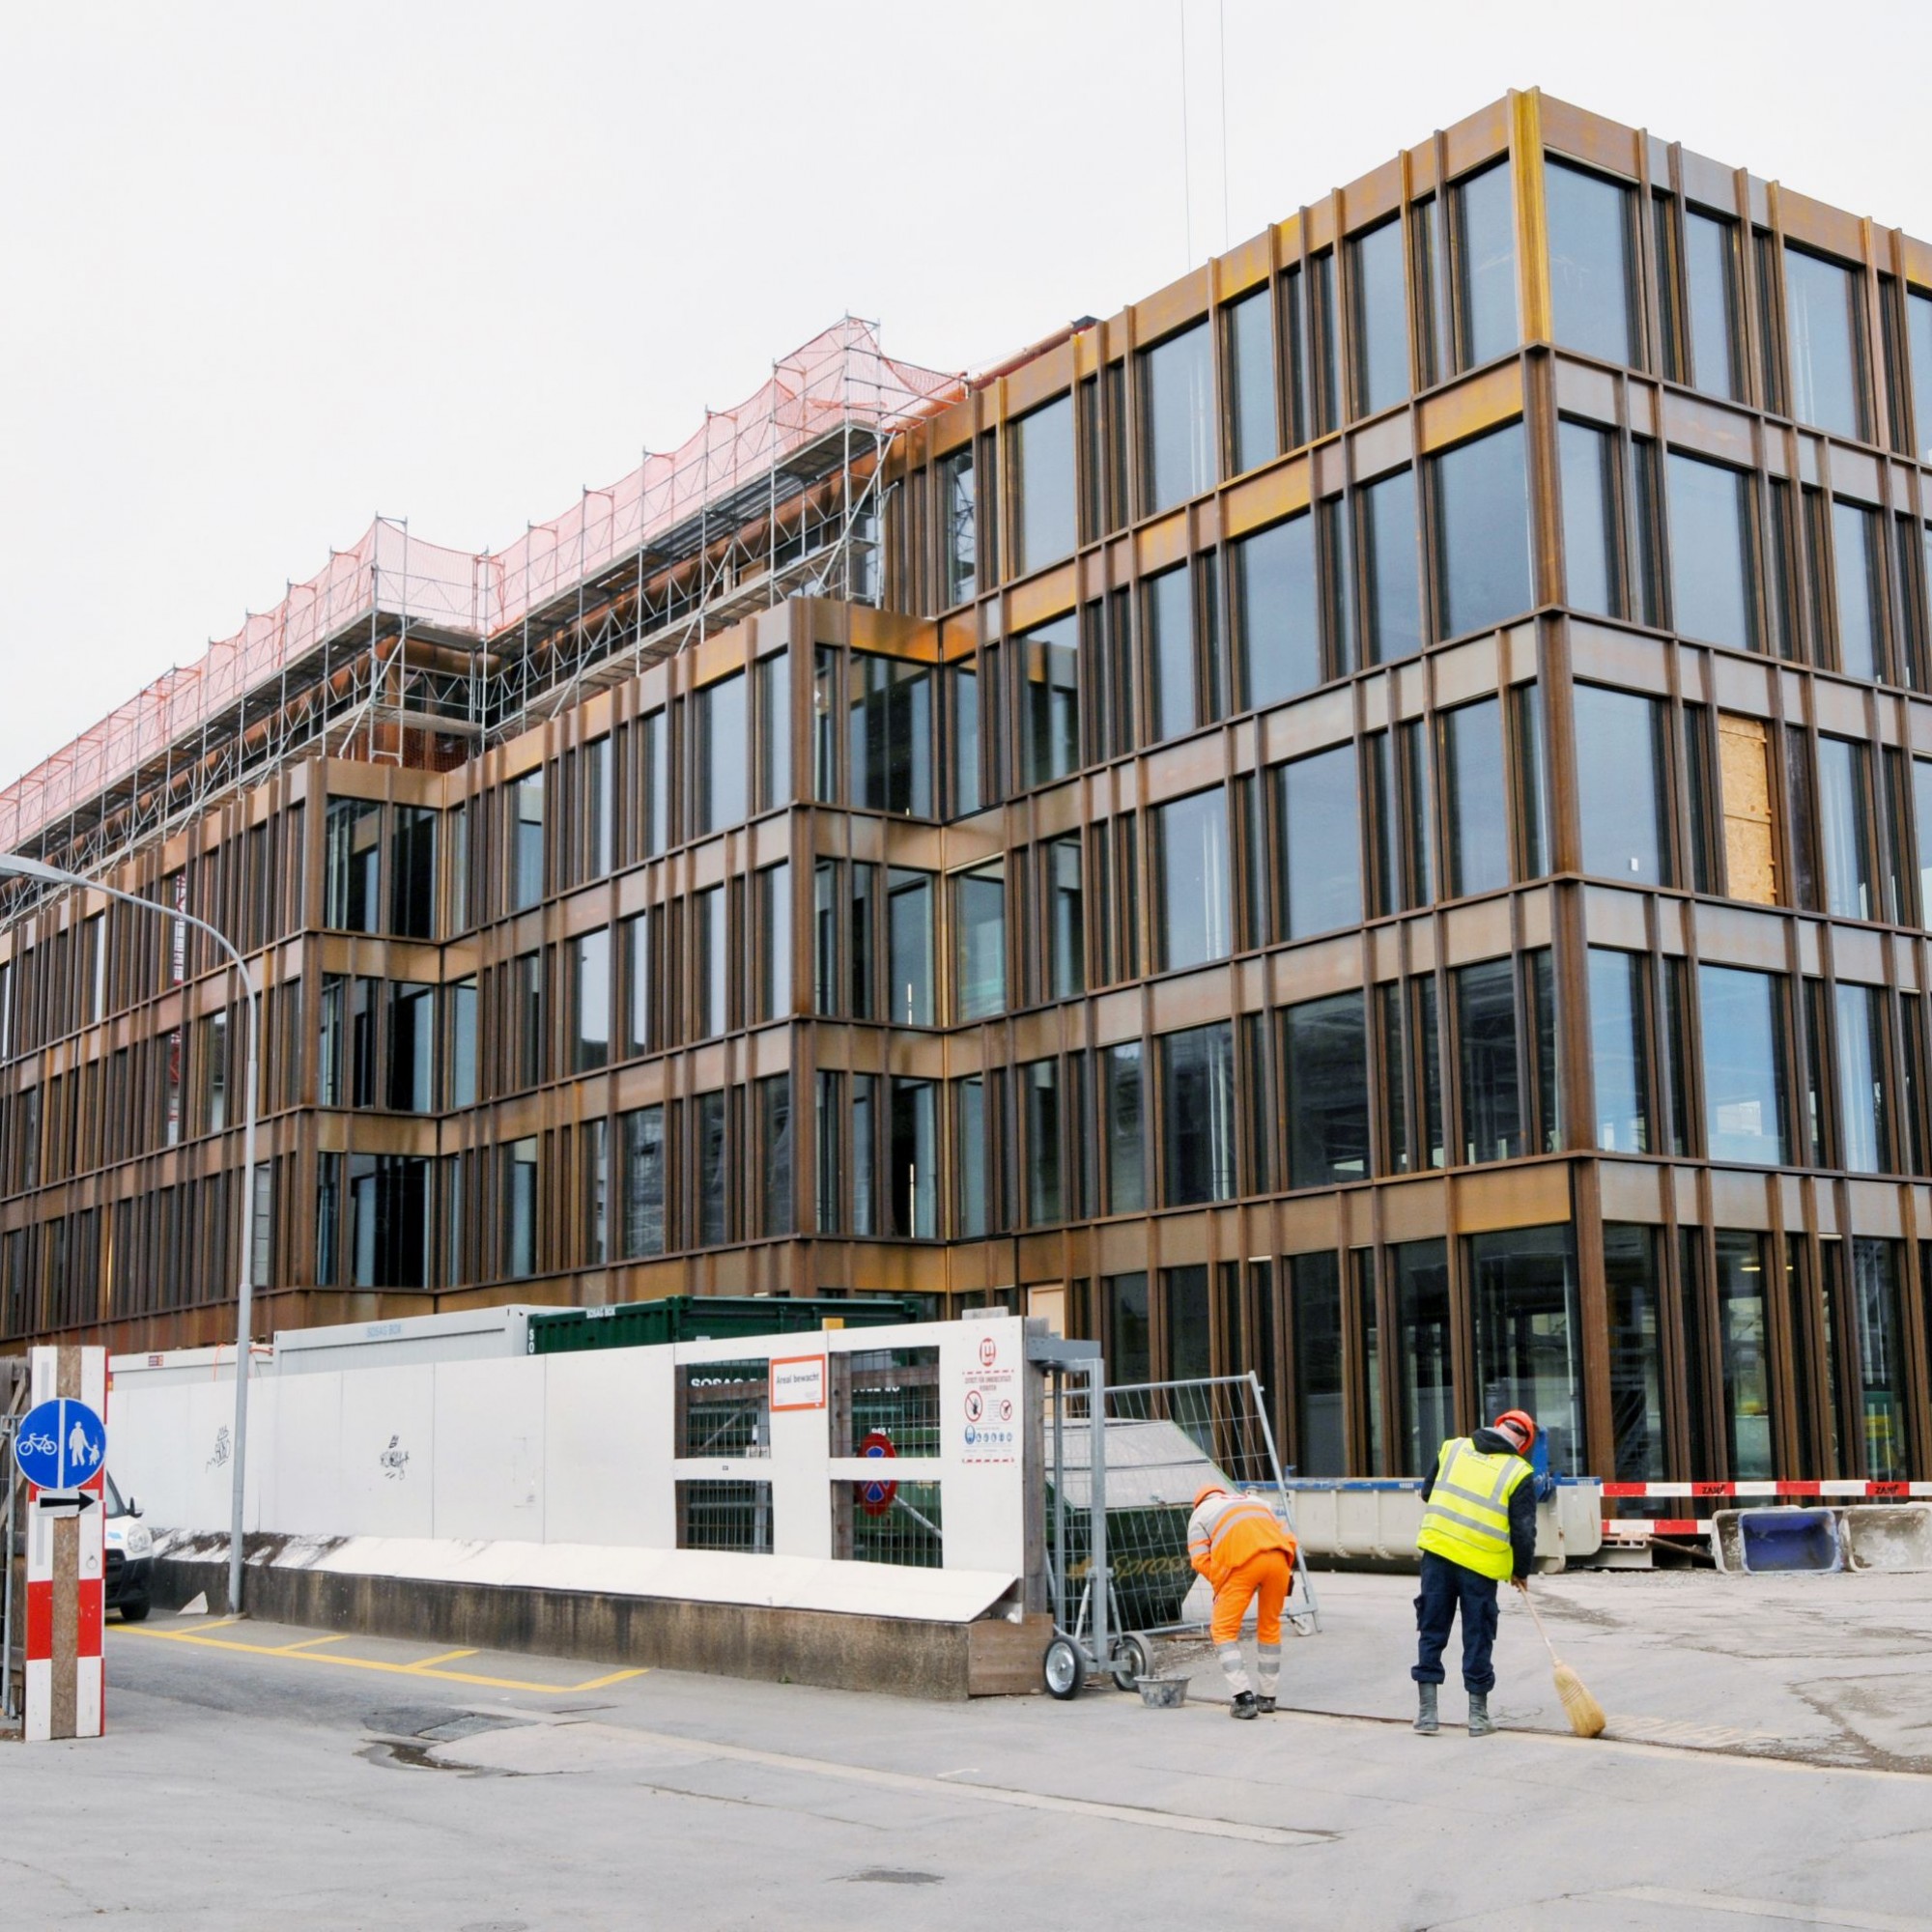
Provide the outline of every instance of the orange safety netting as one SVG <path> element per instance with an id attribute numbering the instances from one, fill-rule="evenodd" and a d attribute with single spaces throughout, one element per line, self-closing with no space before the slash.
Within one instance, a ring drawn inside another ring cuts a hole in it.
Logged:
<path id="1" fill-rule="evenodd" d="M 0 793 L 0 850 L 11 850 L 69 810 L 101 795 L 177 744 L 184 748 L 199 729 L 356 622 L 383 613 L 483 638 L 497 634 L 714 502 L 764 475 L 790 454 L 849 421 L 886 432 L 931 413 L 965 393 L 964 380 L 887 357 L 870 325 L 848 317 L 775 365 L 772 380 L 735 410 L 708 413 L 703 428 L 672 453 L 648 455 L 637 469 L 608 488 L 585 492 L 580 504 L 498 553 L 473 554 L 423 542 L 392 520 L 379 519 L 352 548 L 332 553 L 327 566 L 188 667 L 175 668 Z"/>

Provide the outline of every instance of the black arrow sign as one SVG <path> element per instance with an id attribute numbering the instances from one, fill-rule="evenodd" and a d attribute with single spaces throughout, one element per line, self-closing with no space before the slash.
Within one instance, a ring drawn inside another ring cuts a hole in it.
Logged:
<path id="1" fill-rule="evenodd" d="M 99 1499 L 93 1492 L 83 1491 L 75 1492 L 43 1492 L 36 1497 L 36 1508 L 44 1515 L 56 1518 L 74 1518 L 98 1505 Z"/>

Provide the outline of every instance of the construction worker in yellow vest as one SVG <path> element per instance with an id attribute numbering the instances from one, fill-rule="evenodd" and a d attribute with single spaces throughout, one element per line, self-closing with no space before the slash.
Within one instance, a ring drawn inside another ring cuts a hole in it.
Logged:
<path id="1" fill-rule="evenodd" d="M 1425 1507 L 1416 1544 L 1421 1553 L 1421 1590 L 1416 1598 L 1418 1659 L 1411 1674 L 1420 1693 L 1414 1731 L 1431 1736 L 1438 1732 L 1438 1690 L 1445 1677 L 1441 1660 L 1458 1609 L 1462 1619 L 1463 1675 L 1468 1697 L 1468 1731 L 1471 1738 L 1492 1735 L 1496 1727 L 1488 1711 L 1488 1697 L 1494 1685 L 1492 1648 L 1498 1622 L 1498 1583 L 1506 1578 L 1524 1591 L 1536 1550 L 1535 1490 L 1528 1459 L 1538 1432 L 1533 1418 L 1518 1408 L 1499 1414 L 1492 1427 L 1445 1441 L 1421 1492 Z"/>
<path id="2" fill-rule="evenodd" d="M 1296 1541 L 1267 1505 L 1257 1497 L 1233 1494 L 1221 1483 L 1205 1484 L 1197 1492 L 1188 1530 L 1188 1552 L 1192 1567 L 1208 1580 L 1214 1590 L 1210 1634 L 1232 1693 L 1231 1716 L 1245 1720 L 1275 1710 L 1280 1664 L 1282 1613 L 1292 1586 Z M 1257 1674 L 1260 1694 L 1251 1687 L 1242 1658 L 1239 1635 L 1249 1604 L 1258 1600 Z"/>

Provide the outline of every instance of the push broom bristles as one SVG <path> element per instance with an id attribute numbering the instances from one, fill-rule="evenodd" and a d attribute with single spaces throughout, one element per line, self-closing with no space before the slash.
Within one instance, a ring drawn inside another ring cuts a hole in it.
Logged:
<path id="1" fill-rule="evenodd" d="M 1543 1626 L 1533 1601 L 1525 1590 L 1524 1599 L 1541 1636 L 1549 1652 L 1552 1666 L 1554 1687 L 1562 1702 L 1574 1733 L 1580 1738 L 1595 1738 L 1604 1731 L 1606 1721 L 1603 1709 L 1573 1669 L 1558 1658 Z"/>

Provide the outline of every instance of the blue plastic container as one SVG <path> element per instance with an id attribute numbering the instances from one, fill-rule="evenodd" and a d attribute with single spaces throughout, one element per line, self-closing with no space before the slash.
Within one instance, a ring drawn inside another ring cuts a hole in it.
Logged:
<path id="1" fill-rule="evenodd" d="M 1834 1512 L 1829 1509 L 1779 1508 L 1738 1512 L 1739 1552 L 1742 1569 L 1750 1574 L 1790 1573 L 1827 1574 L 1843 1570 L 1844 1558 Z"/>

